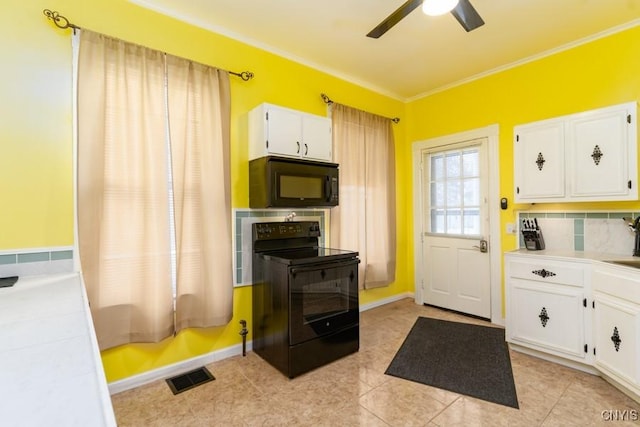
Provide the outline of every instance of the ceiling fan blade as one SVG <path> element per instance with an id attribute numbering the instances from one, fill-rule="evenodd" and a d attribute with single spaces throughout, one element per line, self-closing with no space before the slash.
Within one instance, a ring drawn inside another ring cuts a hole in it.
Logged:
<path id="1" fill-rule="evenodd" d="M 384 34 L 401 20 L 405 17 L 411 12 L 422 4 L 424 0 L 409 0 L 401 6 L 377 26 L 367 34 L 367 37 L 374 38 L 378 38 Z"/>
<path id="2" fill-rule="evenodd" d="M 455 8 L 451 12 L 453 16 L 454 16 L 467 32 L 469 32 L 485 24 L 483 20 L 475 9 L 468 0 L 459 0 L 459 2 Z"/>

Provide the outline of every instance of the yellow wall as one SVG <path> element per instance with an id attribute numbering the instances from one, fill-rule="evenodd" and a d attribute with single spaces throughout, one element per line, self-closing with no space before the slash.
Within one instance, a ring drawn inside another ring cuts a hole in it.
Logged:
<path id="1" fill-rule="evenodd" d="M 0 223 L 0 250 L 33 247 L 66 246 L 73 244 L 73 210 L 71 158 L 72 154 L 71 109 L 70 40 L 68 36 L 51 30 L 42 20 L 42 5 L 37 6 L 32 2 L 24 2 L 19 8 L 12 0 L 0 0 L 0 7 L 11 16 L 6 25 L 0 25 L 2 64 L 0 68 Z"/>
<path id="2" fill-rule="evenodd" d="M 0 193 L 0 250 L 69 245 L 73 244 L 72 114 L 70 30 L 59 30 L 43 16 L 42 10 L 46 8 L 59 12 L 79 26 L 200 62 L 235 71 L 251 70 L 256 77 L 247 83 L 231 77 L 232 105 L 232 202 L 234 207 L 248 207 L 247 111 L 263 101 L 326 116 L 326 107 L 319 94 L 325 92 L 334 100 L 382 115 L 402 118 L 401 123 L 394 126 L 398 166 L 409 162 L 403 149 L 405 121 L 403 103 L 362 88 L 326 74 L 249 46 L 146 10 L 123 0 L 31 0 L 19 4 L 12 0 L 0 0 L 0 4 L 10 15 L 0 28 L 3 45 L 0 72 L 1 111 L 0 118 Z M 127 345 L 103 352 L 103 361 L 109 382 L 240 343 L 239 319 L 246 319 L 251 327 L 251 287 L 243 287 L 234 291 L 234 317 L 226 327 L 188 330 L 158 344 Z M 362 304 L 414 290 L 407 256 L 400 256 L 396 282 L 387 288 L 361 292 Z M 398 177 L 398 254 L 405 254 L 410 250 L 407 210 L 410 178 Z"/>

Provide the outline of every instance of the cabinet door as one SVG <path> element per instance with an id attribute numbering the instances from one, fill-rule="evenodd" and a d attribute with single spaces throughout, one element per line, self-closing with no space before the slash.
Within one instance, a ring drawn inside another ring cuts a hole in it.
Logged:
<path id="1" fill-rule="evenodd" d="M 550 120 L 528 125 L 518 126 L 514 128 L 515 135 L 514 148 L 515 198 L 516 202 L 529 202 L 550 201 L 563 198 L 565 194 L 564 141 L 564 127 L 562 122 L 558 120 Z"/>
<path id="2" fill-rule="evenodd" d="M 631 173 L 630 168 L 630 155 L 635 159 L 635 149 L 632 154 L 629 141 L 632 124 L 630 107 L 626 104 L 575 115 L 566 125 L 566 139 L 568 155 L 568 162 L 570 197 L 588 200 L 620 200 L 637 198 L 636 181 L 635 172 Z"/>
<path id="3" fill-rule="evenodd" d="M 585 313 L 583 289 L 575 287 L 537 282 L 513 278 L 509 278 L 509 294 L 507 320 L 507 335 L 509 341 L 532 348 L 581 361 L 586 357 L 585 348 Z"/>
<path id="4" fill-rule="evenodd" d="M 597 366 L 618 377 L 633 384 L 640 384 L 638 367 L 640 363 L 638 349 L 638 334 L 640 330 L 640 310 L 639 306 L 605 294 L 595 292 L 594 296 L 595 306 L 594 318 L 595 350 L 595 362 Z"/>
<path id="5" fill-rule="evenodd" d="M 302 115 L 302 156 L 313 160 L 332 161 L 332 145 L 331 120 L 325 117 L 308 115 Z"/>
<path id="6" fill-rule="evenodd" d="M 302 126 L 300 114 L 296 112 L 271 106 L 267 111 L 267 137 L 268 145 L 267 149 L 269 154 L 280 155 L 295 157 L 300 157 L 302 152 Z"/>

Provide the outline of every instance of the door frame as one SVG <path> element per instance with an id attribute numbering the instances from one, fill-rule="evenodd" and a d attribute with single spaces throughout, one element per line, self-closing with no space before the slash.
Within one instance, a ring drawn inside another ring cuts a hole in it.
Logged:
<path id="1" fill-rule="evenodd" d="M 424 233 L 423 214 L 425 203 L 423 199 L 422 182 L 422 150 L 445 146 L 475 139 L 486 138 L 488 145 L 488 184 L 489 192 L 488 196 L 489 222 L 489 246 L 491 281 L 490 285 L 491 293 L 491 321 L 496 324 L 504 325 L 504 319 L 502 315 L 502 285 L 501 262 L 502 254 L 501 245 L 499 200 L 500 202 L 499 173 L 499 124 L 489 126 L 438 137 L 412 142 L 413 183 L 414 267 L 415 286 L 414 299 L 416 303 L 422 305 L 423 301 L 422 289 L 425 277 L 422 262 L 422 247 Z"/>

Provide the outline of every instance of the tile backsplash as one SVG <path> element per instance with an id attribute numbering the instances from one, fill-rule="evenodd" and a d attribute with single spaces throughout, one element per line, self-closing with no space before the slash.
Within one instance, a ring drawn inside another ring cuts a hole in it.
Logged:
<path id="1" fill-rule="evenodd" d="M 57 247 L 53 248 L 26 249 L 6 250 L 0 251 L 0 277 L 23 276 L 44 274 L 67 273 L 73 271 L 73 247 Z"/>
<path id="2" fill-rule="evenodd" d="M 545 242 L 546 249 L 556 250 L 597 251 L 625 255 L 631 255 L 633 251 L 635 235 L 629 228 L 623 217 L 636 218 L 640 212 L 564 212 L 528 211 L 518 213 L 518 233 L 521 226 L 521 220 L 525 218 L 531 219 L 536 218 L 542 231 Z M 524 248 L 524 242 L 520 232 L 519 247 Z"/>
<path id="3" fill-rule="evenodd" d="M 321 231 L 320 246 L 326 246 L 328 243 L 326 230 L 328 230 L 328 210 L 323 210 L 317 209 L 313 210 L 291 209 L 286 210 L 266 209 L 261 210 L 245 209 L 234 209 L 234 237 L 233 241 L 234 247 L 234 281 L 235 286 L 243 286 L 252 284 L 252 272 L 251 268 L 252 260 L 252 224 L 257 222 L 284 221 L 285 217 L 294 211 L 296 214 L 294 221 L 309 221 L 314 220 L 319 221 Z"/>

